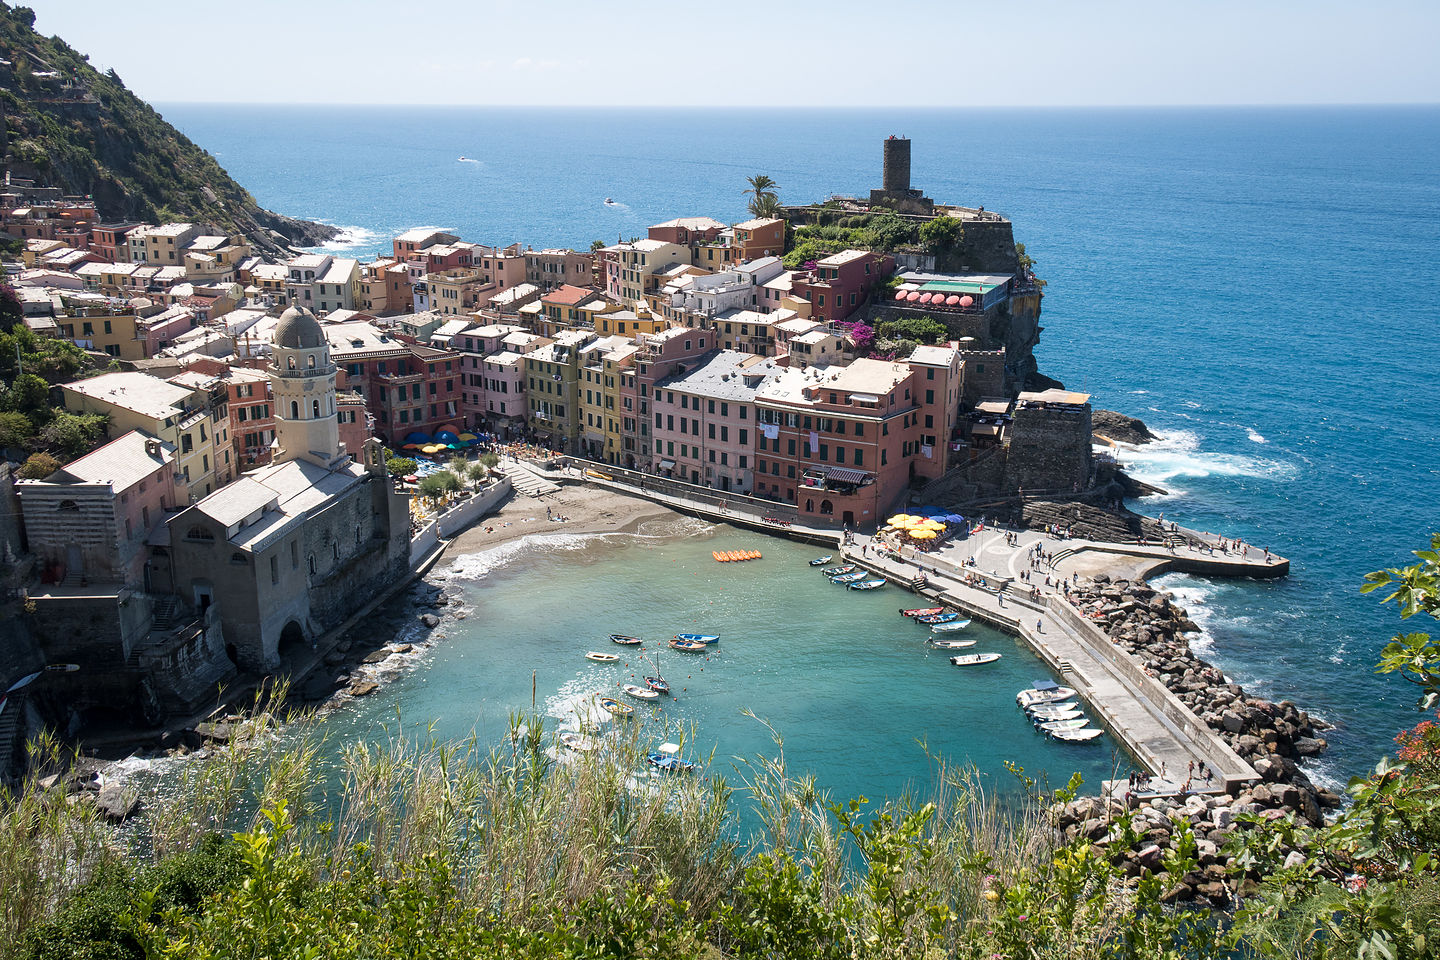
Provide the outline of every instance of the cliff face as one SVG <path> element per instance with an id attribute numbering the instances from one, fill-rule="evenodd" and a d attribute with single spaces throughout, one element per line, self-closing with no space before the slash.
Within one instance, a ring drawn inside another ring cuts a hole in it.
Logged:
<path id="1" fill-rule="evenodd" d="M 261 245 L 285 244 L 312 247 L 336 235 L 335 228 L 285 217 L 262 208 L 211 156 L 166 122 L 153 108 L 130 92 L 113 70 L 102 75 L 60 38 L 45 38 L 33 31 L 33 11 L 0 3 L 0 55 L 12 65 L 0 70 L 0 107 L 4 111 L 10 172 L 61 189 L 68 195 L 92 195 L 102 219 L 158 222 L 181 220 L 211 224 L 226 232 L 244 233 Z"/>

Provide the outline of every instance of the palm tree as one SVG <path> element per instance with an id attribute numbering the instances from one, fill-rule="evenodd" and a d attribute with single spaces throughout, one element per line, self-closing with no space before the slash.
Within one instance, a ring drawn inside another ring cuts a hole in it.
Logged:
<path id="1" fill-rule="evenodd" d="M 766 174 L 758 174 L 752 177 L 746 178 L 751 188 L 743 192 L 752 196 L 748 206 L 752 215 L 757 217 L 768 216 L 773 216 L 779 205 L 777 196 L 778 184 Z"/>

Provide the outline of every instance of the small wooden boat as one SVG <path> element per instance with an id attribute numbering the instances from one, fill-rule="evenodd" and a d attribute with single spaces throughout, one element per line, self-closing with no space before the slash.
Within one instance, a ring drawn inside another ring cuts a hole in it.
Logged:
<path id="1" fill-rule="evenodd" d="M 844 574 L 831 578 L 831 583 L 844 584 L 848 584 L 860 581 L 870 577 L 869 571 L 855 571 L 855 572 Z"/>
<path id="2" fill-rule="evenodd" d="M 821 571 L 824 576 L 831 577 L 847 574 L 853 572 L 857 569 L 856 565 L 850 564 L 826 568 Z"/>
<path id="3" fill-rule="evenodd" d="M 616 644 L 625 645 L 639 645 L 643 643 L 642 639 L 637 637 L 622 635 L 609 635 L 609 639 Z"/>
<path id="4" fill-rule="evenodd" d="M 705 652 L 708 648 L 707 644 L 691 641 L 676 639 L 669 641 L 669 646 L 673 649 L 683 652 L 692 653 L 700 653 Z"/>
<path id="5" fill-rule="evenodd" d="M 1063 720 L 1048 721 L 1037 723 L 1038 729 L 1048 733 L 1053 733 L 1059 731 L 1077 730 L 1088 726 L 1088 719 L 1082 718 L 1068 718 Z"/>
<path id="6" fill-rule="evenodd" d="M 596 749 L 598 745 L 594 740 L 575 731 L 563 730 L 558 733 L 557 738 L 561 745 L 578 752 L 590 752 Z"/>
<path id="7" fill-rule="evenodd" d="M 620 660 L 617 655 L 594 651 L 590 651 L 585 654 L 586 658 L 595 662 L 602 663 L 612 663 Z"/>
<path id="8" fill-rule="evenodd" d="M 969 619 L 943 623 L 938 623 L 931 625 L 931 633 L 944 633 L 961 631 L 965 629 L 970 625 L 971 621 Z"/>
<path id="9" fill-rule="evenodd" d="M 919 616 L 915 618 L 916 622 L 931 625 L 948 623 L 956 621 L 960 619 L 961 613 L 951 611 Z"/>
<path id="10" fill-rule="evenodd" d="M 671 688 L 669 683 L 663 677 L 660 670 L 658 650 L 655 655 L 655 660 L 656 672 L 654 676 L 646 676 L 643 678 L 647 686 L 655 692 L 668 695 L 671 694 Z"/>
<path id="11" fill-rule="evenodd" d="M 621 684 L 622 691 L 633 698 L 646 701 L 652 701 L 658 699 L 660 694 L 656 691 L 632 684 Z"/>
<path id="12" fill-rule="evenodd" d="M 597 701 L 601 707 L 607 711 L 613 716 L 620 718 L 626 718 L 632 716 L 634 712 L 634 708 L 615 699 L 615 698 L 607 696 L 599 696 Z"/>
<path id="13" fill-rule="evenodd" d="M 852 590 L 873 590 L 884 586 L 887 581 L 882 578 L 876 578 L 872 579 L 864 580 L 853 582 L 847 584 L 847 589 Z"/>
<path id="14" fill-rule="evenodd" d="M 965 666 L 985 664 L 995 662 L 1001 659 L 1001 654 L 997 653 L 983 653 L 979 654 L 967 654 L 956 656 L 950 658 L 951 663 L 957 666 Z"/>
<path id="15" fill-rule="evenodd" d="M 819 567 L 830 563 L 833 558 L 832 554 L 821 557 L 809 560 L 809 565 L 813 567 Z"/>
<path id="16" fill-rule="evenodd" d="M 927 641 L 931 646 L 937 649 L 948 650 L 958 650 L 970 648 L 976 645 L 977 641 L 973 640 L 942 640 L 931 638 Z"/>
<path id="17" fill-rule="evenodd" d="M 1085 728 L 1076 730 L 1065 730 L 1051 731 L 1050 736 L 1055 739 L 1070 742 L 1084 742 L 1093 740 L 1101 736 L 1103 731 L 1096 728 Z"/>
<path id="18" fill-rule="evenodd" d="M 664 743 L 655 751 L 648 753 L 646 759 L 649 764 L 664 772 L 675 773 L 688 773 L 694 770 L 695 764 L 679 758 L 678 753 L 680 748 L 677 744 L 669 743 Z"/>
<path id="19" fill-rule="evenodd" d="M 697 642 L 703 644 L 711 644 L 718 643 L 720 639 L 719 635 L 709 635 L 685 633 L 676 635 L 676 639 L 689 642 Z"/>
<path id="20" fill-rule="evenodd" d="M 738 562 L 759 559 L 763 558 L 760 551 L 712 551 L 712 555 L 717 562 Z"/>
<path id="21" fill-rule="evenodd" d="M 904 617 L 915 618 L 933 616 L 939 615 L 945 613 L 944 607 L 930 607 L 928 608 L 919 608 L 907 610 L 903 609 L 899 611 Z"/>

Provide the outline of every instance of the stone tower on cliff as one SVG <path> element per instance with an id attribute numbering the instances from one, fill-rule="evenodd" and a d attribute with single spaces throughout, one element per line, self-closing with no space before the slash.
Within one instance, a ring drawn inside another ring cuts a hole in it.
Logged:
<path id="1" fill-rule="evenodd" d="M 928 217 L 934 215 L 934 203 L 919 190 L 911 188 L 911 141 L 907 138 L 892 135 L 884 141 L 883 188 L 870 191 L 870 206 L 888 208 L 904 213 Z"/>
<path id="2" fill-rule="evenodd" d="M 313 313 L 301 307 L 291 307 L 282 314 L 275 329 L 272 347 L 272 362 L 267 372 L 270 378 L 275 406 L 276 431 L 273 449 L 275 463 L 302 459 L 326 468 L 335 468 L 347 459 L 345 446 L 340 442 L 335 402 L 336 372 L 323 329 Z"/>

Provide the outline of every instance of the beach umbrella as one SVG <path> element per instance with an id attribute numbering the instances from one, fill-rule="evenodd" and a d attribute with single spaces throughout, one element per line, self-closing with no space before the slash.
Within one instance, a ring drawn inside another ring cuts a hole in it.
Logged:
<path id="1" fill-rule="evenodd" d="M 463 441 L 470 441 L 479 439 L 476 434 L 466 432 L 458 435 L 458 438 Z"/>
<path id="2" fill-rule="evenodd" d="M 911 531 L 910 535 L 913 539 L 917 539 L 921 540 L 934 538 L 936 535 L 935 531 L 927 529 L 920 529 Z"/>
<path id="3" fill-rule="evenodd" d="M 929 303 L 933 295 L 929 293 L 922 293 L 919 298 L 918 303 L 924 304 Z"/>
<path id="4" fill-rule="evenodd" d="M 973 305 L 974 301 L 972 297 L 968 295 L 960 297 L 959 305 L 963 307 L 969 307 Z"/>
<path id="5" fill-rule="evenodd" d="M 407 443 L 402 446 L 401 449 L 406 450 L 416 450 L 420 449 L 422 445 L 418 443 Z"/>
<path id="6" fill-rule="evenodd" d="M 960 302 L 960 297 L 954 295 L 946 296 L 945 303 L 948 306 L 957 306 Z"/>
<path id="7" fill-rule="evenodd" d="M 907 298 L 908 291 L 902 289 L 897 291 L 895 295 L 894 299 L 898 301 L 903 301 Z"/>
<path id="8" fill-rule="evenodd" d="M 887 523 L 896 526 L 902 526 L 910 521 L 911 519 L 908 515 L 902 514 L 898 514 L 888 519 Z"/>

